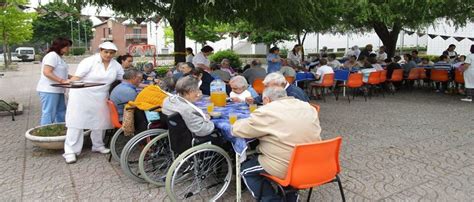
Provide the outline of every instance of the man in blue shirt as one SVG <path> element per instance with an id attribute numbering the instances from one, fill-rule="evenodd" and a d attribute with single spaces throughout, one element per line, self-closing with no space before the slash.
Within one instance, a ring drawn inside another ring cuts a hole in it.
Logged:
<path id="1" fill-rule="evenodd" d="M 280 50 L 279 49 L 278 47 L 274 47 L 270 49 L 266 59 L 267 59 L 268 65 L 267 69 L 267 73 L 270 74 L 270 73 L 280 71 L 281 65 L 281 59 L 279 55 Z"/>
<path id="2" fill-rule="evenodd" d="M 141 82 L 143 78 L 143 73 L 137 70 L 131 69 L 125 71 L 122 82 L 113 89 L 110 95 L 110 100 L 113 101 L 117 109 L 119 116 L 120 120 L 122 120 L 124 108 L 127 103 L 134 100 L 138 94 L 136 89 Z"/>

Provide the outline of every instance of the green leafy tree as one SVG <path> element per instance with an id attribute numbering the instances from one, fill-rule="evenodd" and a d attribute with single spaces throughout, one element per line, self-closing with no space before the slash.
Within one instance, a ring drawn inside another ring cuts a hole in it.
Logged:
<path id="1" fill-rule="evenodd" d="M 216 0 L 168 0 L 137 0 L 132 3 L 128 0 L 81 0 L 98 6 L 107 6 L 115 11 L 125 15 L 148 18 L 146 17 L 157 15 L 167 19 L 173 30 L 173 38 L 174 46 L 175 62 L 181 62 L 185 61 L 185 34 L 187 22 L 192 19 L 196 19 L 200 20 L 206 17 L 210 19 L 232 19 L 235 15 L 232 11 L 231 5 L 236 0 L 228 1 L 221 1 L 217 2 Z"/>
<path id="2" fill-rule="evenodd" d="M 172 28 L 168 26 L 164 27 L 164 42 L 167 47 L 170 43 L 173 43 L 174 33 Z"/>
<path id="3" fill-rule="evenodd" d="M 474 4 L 472 0 L 447 0 L 425 1 L 408 0 L 396 1 L 366 0 L 364 1 L 345 2 L 339 1 L 338 8 L 345 11 L 341 13 L 341 21 L 337 24 L 341 25 L 342 31 L 367 31 L 374 30 L 386 48 L 386 51 L 389 57 L 392 57 L 395 53 L 399 32 L 404 29 L 420 30 L 433 23 L 438 19 L 444 18 L 456 26 L 463 26 L 469 21 L 474 21 Z"/>
<path id="4" fill-rule="evenodd" d="M 187 37 L 197 42 L 202 44 L 206 44 L 208 41 L 215 42 L 225 38 L 224 36 L 228 31 L 228 24 L 209 21 L 207 20 L 205 21 L 191 20 L 187 22 L 188 24 L 186 27 L 186 37 Z"/>
<path id="5" fill-rule="evenodd" d="M 40 16 L 33 21 L 33 28 L 34 32 L 32 42 L 44 46 L 48 43 L 51 43 L 56 37 L 73 37 L 74 46 L 85 45 L 92 37 L 92 22 L 86 18 L 86 20 L 82 19 L 80 13 L 75 6 L 59 2 L 53 2 L 40 7 L 39 9 L 45 11 Z M 79 42 L 79 36 L 81 37 Z"/>
<path id="6" fill-rule="evenodd" d="M 31 39 L 32 33 L 32 28 L 31 21 L 34 19 L 35 15 L 34 13 L 26 13 L 20 8 L 27 4 L 27 0 L 8 0 L 0 3 L 0 32 L 1 36 L 0 40 L 3 44 L 3 50 L 5 65 L 5 69 L 9 68 L 8 66 L 11 62 L 11 54 L 10 45 L 19 44 L 27 41 Z"/>

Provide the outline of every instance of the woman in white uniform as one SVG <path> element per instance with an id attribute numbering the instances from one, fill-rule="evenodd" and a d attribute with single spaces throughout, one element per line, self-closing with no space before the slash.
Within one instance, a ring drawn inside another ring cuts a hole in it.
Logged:
<path id="1" fill-rule="evenodd" d="M 464 64 L 464 76 L 466 92 L 467 97 L 460 100 L 468 102 L 472 102 L 472 101 L 474 94 L 474 43 L 472 46 L 471 44 L 470 53 L 472 54 L 467 55 Z"/>
<path id="2" fill-rule="evenodd" d="M 109 110 L 106 103 L 108 95 L 110 84 L 116 80 L 121 80 L 123 75 L 123 70 L 120 64 L 113 58 L 118 48 L 112 42 L 105 42 L 99 45 L 99 53 L 84 59 L 78 66 L 75 74 L 69 81 L 79 81 L 97 83 L 105 83 L 105 85 L 94 87 L 74 89 L 70 89 L 68 104 L 66 114 L 66 126 L 68 127 L 64 148 L 65 152 L 63 155 L 67 164 L 76 162 L 76 155 L 80 155 L 83 145 L 83 129 L 91 129 L 91 139 L 93 144 L 92 151 L 105 154 L 111 151 L 104 146 L 103 138 L 105 130 L 112 128 L 109 114 Z"/>
<path id="3" fill-rule="evenodd" d="M 42 106 L 41 125 L 43 125 L 65 121 L 66 108 L 64 94 L 65 90 L 63 88 L 53 87 L 50 84 L 67 83 L 67 79 L 71 76 L 68 73 L 68 66 L 62 57 L 63 55 L 68 53 L 71 45 L 72 45 L 72 41 L 66 38 L 60 37 L 54 40 L 46 55 L 44 56 L 42 61 L 41 76 L 37 85 L 37 90 L 39 94 Z"/>

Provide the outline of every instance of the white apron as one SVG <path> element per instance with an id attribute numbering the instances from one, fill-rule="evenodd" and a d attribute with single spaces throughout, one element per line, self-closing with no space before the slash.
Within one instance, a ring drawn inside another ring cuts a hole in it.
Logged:
<path id="1" fill-rule="evenodd" d="M 85 82 L 106 83 L 106 85 L 101 86 L 77 89 L 71 89 L 69 93 L 69 97 L 66 114 L 66 126 L 69 127 L 81 129 L 109 129 L 113 128 L 110 119 L 109 110 L 106 102 L 108 98 L 108 94 L 111 83 L 117 79 L 121 80 L 122 74 L 122 68 L 119 63 L 114 60 L 111 61 L 107 70 L 106 71 L 103 64 L 101 61 L 100 56 L 96 55 L 82 61 L 77 70 L 76 75 L 82 78 L 81 81 Z"/>
<path id="2" fill-rule="evenodd" d="M 468 69 L 464 71 L 465 88 L 467 88 L 474 89 L 474 54 L 471 54 L 467 56 L 466 61 L 469 61 L 470 65 Z"/>

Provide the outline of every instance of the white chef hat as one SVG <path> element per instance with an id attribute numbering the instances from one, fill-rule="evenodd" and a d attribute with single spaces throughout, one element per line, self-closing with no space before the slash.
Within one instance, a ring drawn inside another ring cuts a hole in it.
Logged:
<path id="1" fill-rule="evenodd" d="M 117 46 L 114 43 L 107 41 L 105 42 L 104 42 L 99 45 L 99 49 L 112 50 L 116 51 L 118 50 Z"/>

